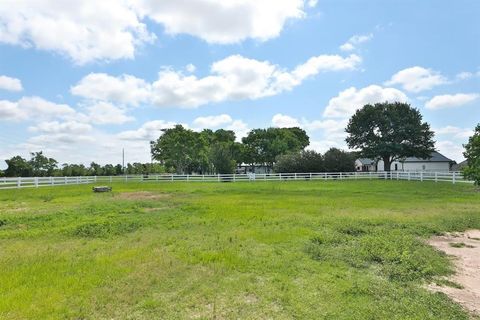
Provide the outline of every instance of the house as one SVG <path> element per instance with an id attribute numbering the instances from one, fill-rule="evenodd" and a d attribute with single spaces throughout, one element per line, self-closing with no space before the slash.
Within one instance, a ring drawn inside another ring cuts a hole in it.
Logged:
<path id="1" fill-rule="evenodd" d="M 355 161 L 355 165 L 356 171 L 368 172 L 372 172 L 376 171 L 376 163 L 374 160 L 366 158 L 360 158 L 356 160 Z"/>
<path id="2" fill-rule="evenodd" d="M 391 171 L 416 171 L 447 172 L 451 170 L 454 161 L 448 158 L 436 151 L 431 153 L 431 158 L 423 159 L 415 157 L 410 157 L 400 160 L 394 161 L 391 165 Z M 377 162 L 371 159 L 356 159 L 355 164 L 357 171 L 384 171 L 384 164 L 382 159 Z"/>
<path id="3" fill-rule="evenodd" d="M 457 164 L 454 164 L 451 169 L 453 171 L 462 171 L 464 167 L 466 167 L 468 163 L 467 164 L 467 160 L 465 160 Z"/>
<path id="4" fill-rule="evenodd" d="M 254 173 L 261 174 L 270 173 L 271 169 L 266 166 L 262 164 L 256 164 L 253 166 L 250 164 L 240 163 L 242 164 L 237 165 L 237 167 L 235 171 L 236 174 L 241 174 Z"/>

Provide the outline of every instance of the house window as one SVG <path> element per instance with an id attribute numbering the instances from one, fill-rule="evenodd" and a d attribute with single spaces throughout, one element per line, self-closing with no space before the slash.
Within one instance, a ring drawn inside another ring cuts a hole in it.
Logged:
<path id="1" fill-rule="evenodd" d="M 425 170 L 426 169 L 426 165 L 422 165 L 422 170 Z"/>
<path id="2" fill-rule="evenodd" d="M 395 164 L 395 171 L 398 171 L 398 164 Z"/>

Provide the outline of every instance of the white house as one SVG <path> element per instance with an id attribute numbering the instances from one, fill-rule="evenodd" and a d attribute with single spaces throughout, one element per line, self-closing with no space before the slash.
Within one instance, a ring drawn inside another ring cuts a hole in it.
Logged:
<path id="1" fill-rule="evenodd" d="M 431 153 L 431 157 L 426 159 L 422 159 L 414 157 L 409 157 L 405 159 L 394 161 L 391 165 L 391 171 L 417 171 L 446 172 L 450 171 L 454 161 L 435 151 Z M 362 158 L 356 160 L 355 164 L 357 171 L 384 171 L 384 164 L 382 160 L 375 162 L 374 160 Z"/>

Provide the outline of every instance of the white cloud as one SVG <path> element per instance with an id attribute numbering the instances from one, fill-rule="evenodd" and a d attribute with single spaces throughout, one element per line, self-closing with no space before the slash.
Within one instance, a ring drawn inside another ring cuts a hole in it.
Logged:
<path id="1" fill-rule="evenodd" d="M 132 130 L 124 131 L 118 134 L 117 133 L 117 137 L 122 140 L 136 140 L 151 141 L 156 139 L 163 134 L 162 129 L 166 129 L 174 127 L 176 123 L 172 122 L 168 122 L 163 120 L 153 120 L 155 121 L 150 121 L 143 124 L 140 128 L 136 130 Z"/>
<path id="2" fill-rule="evenodd" d="M 40 132 L 48 134 L 70 134 L 74 135 L 87 133 L 92 130 L 92 126 L 88 124 L 72 120 L 71 121 L 61 122 L 55 121 L 47 122 L 43 122 L 39 123 L 35 126 L 30 127 L 29 130 L 35 132 Z"/>
<path id="3" fill-rule="evenodd" d="M 358 109 L 362 108 L 364 105 L 382 102 L 396 102 L 394 101 L 404 102 L 409 101 L 407 97 L 402 91 L 392 88 L 386 88 L 376 85 L 370 85 L 370 86 L 360 89 L 353 87 L 347 89 L 341 92 L 335 97 L 330 100 L 324 112 L 324 117 L 347 117 L 353 114 Z"/>
<path id="4" fill-rule="evenodd" d="M 0 75 L 0 89 L 6 90 L 9 91 L 22 91 L 23 89 L 21 81 L 19 79 L 8 77 L 9 76 Z"/>
<path id="5" fill-rule="evenodd" d="M 460 94 L 448 95 L 442 95 L 434 96 L 431 100 L 427 101 L 425 105 L 427 109 L 431 109 L 433 110 L 447 108 L 458 107 L 472 102 L 478 99 L 480 96 L 479 94 L 470 94 L 458 93 Z"/>
<path id="6" fill-rule="evenodd" d="M 98 102 L 86 108 L 88 112 L 87 114 L 88 120 L 86 120 L 95 124 L 122 124 L 134 120 L 134 118 L 125 114 L 125 110 L 117 107 L 110 103 L 104 102 Z"/>
<path id="7" fill-rule="evenodd" d="M 305 17 L 303 0 L 242 0 L 212 1 L 214 0 L 165 1 L 144 0 L 141 6 L 144 14 L 148 15 L 152 20 L 164 26 L 166 33 L 174 35 L 179 34 L 187 34 L 198 37 L 210 43 L 226 44 L 239 42 L 248 38 L 264 41 L 278 36 L 289 19 L 299 19 Z"/>
<path id="8" fill-rule="evenodd" d="M 130 75 L 122 75 L 118 77 L 114 77 L 103 73 L 91 73 L 80 80 L 78 84 L 72 87 L 70 90 L 72 94 L 88 99 L 109 101 L 122 104 L 136 106 L 146 101 L 150 98 L 151 90 L 150 85 L 143 80 Z"/>
<path id="9" fill-rule="evenodd" d="M 185 70 L 188 72 L 192 73 L 196 71 L 196 66 L 190 63 L 191 64 L 186 65 Z"/>
<path id="10" fill-rule="evenodd" d="M 222 115 L 212 116 L 208 116 L 200 117 L 196 118 L 193 122 L 194 125 L 199 127 L 202 128 L 216 128 L 223 125 L 231 123 L 233 121 L 231 117 L 232 116 L 230 116 L 226 114 L 220 114 Z"/>
<path id="11" fill-rule="evenodd" d="M 465 139 L 473 135 L 473 130 L 465 128 L 461 128 L 453 126 L 448 126 L 439 128 L 432 130 L 438 135 L 447 135 L 454 138 L 461 139 Z"/>
<path id="12" fill-rule="evenodd" d="M 4 100 L 0 101 L 0 120 L 41 120 L 55 118 L 62 118 L 64 119 L 75 115 L 76 111 L 66 104 L 59 104 L 48 101 L 38 97 L 24 97 L 16 102 L 13 102 Z"/>
<path id="13" fill-rule="evenodd" d="M 349 40 L 340 46 L 341 51 L 352 51 L 357 48 L 355 47 L 358 45 L 362 43 L 370 41 L 373 37 L 372 33 L 364 35 L 356 35 L 352 36 Z"/>
<path id="14" fill-rule="evenodd" d="M 229 130 L 235 131 L 236 139 L 239 143 L 240 142 L 242 138 L 247 136 L 247 135 L 250 130 L 247 124 L 241 120 L 235 120 L 224 129 Z"/>
<path id="15" fill-rule="evenodd" d="M 324 153 L 330 149 L 331 148 L 333 148 L 346 149 L 346 145 L 342 143 L 338 143 L 337 141 L 333 140 L 312 140 L 311 142 L 310 140 L 310 145 L 305 149 L 310 150 L 312 150 L 320 153 Z"/>
<path id="16" fill-rule="evenodd" d="M 475 75 L 471 72 L 461 72 L 457 74 L 456 77 L 459 80 L 465 80 L 473 77 Z"/>
<path id="17" fill-rule="evenodd" d="M 401 85 L 404 89 L 408 91 L 417 93 L 422 91 L 429 90 L 436 86 L 444 84 L 448 82 L 446 78 L 439 73 L 433 70 L 425 68 L 418 66 L 407 68 L 402 70 L 393 75 L 391 79 L 384 84 L 387 85 Z"/>
<path id="18" fill-rule="evenodd" d="M 279 114 L 275 114 L 272 119 L 272 125 L 276 127 L 282 127 L 280 128 L 291 127 L 300 127 L 300 123 L 297 119 L 287 115 Z"/>
<path id="19" fill-rule="evenodd" d="M 136 105 L 147 102 L 160 107 L 171 106 L 194 108 L 205 104 L 232 100 L 249 99 L 257 99 L 278 94 L 290 90 L 299 85 L 305 80 L 316 75 L 321 72 L 347 70 L 354 70 L 361 61 L 360 57 L 353 55 L 346 57 L 335 55 L 319 55 L 298 66 L 289 72 L 267 61 L 252 60 L 239 55 L 233 55 L 212 64 L 210 74 L 202 78 L 166 68 L 160 72 L 157 80 L 150 84 L 143 80 L 129 75 L 124 75 L 116 77 L 104 74 L 90 74 L 81 80 L 76 86 L 72 87 L 71 92 L 87 99 L 109 101 L 129 105 Z"/>
<path id="20" fill-rule="evenodd" d="M 148 0 L 133 1 L 103 0 L 63 1 L 35 0 L 0 1 L 0 42 L 8 44 L 56 52 L 69 57 L 78 65 L 97 60 L 133 59 L 139 46 L 155 41 L 156 36 L 147 29 L 146 19 L 161 25 L 168 35 L 188 34 L 202 39 L 210 43 L 228 44 L 250 39 L 265 41 L 279 36 L 287 21 L 305 18 L 305 6 L 314 7 L 317 0 L 241 0 L 227 0 L 223 1 L 205 0 L 191 0 L 187 1 L 169 0 L 160 1 Z"/>
<path id="21" fill-rule="evenodd" d="M 451 141 L 447 140 L 443 140 L 445 141 L 437 141 L 436 146 L 438 148 L 439 152 L 451 159 L 457 161 L 457 163 L 462 161 L 464 160 L 464 156 L 463 155 L 464 149 L 461 144 L 462 143 L 455 143 Z"/>
<path id="22" fill-rule="evenodd" d="M 13 102 L 5 100 L 0 100 L 0 120 L 19 120 L 24 117 L 24 115 L 18 108 L 18 104 L 15 102 Z"/>
<path id="23" fill-rule="evenodd" d="M 124 58 L 134 58 L 136 47 L 142 44 L 152 42 L 156 37 L 147 31 L 145 24 L 140 21 L 141 18 L 129 1 L 105 0 L 99 1 L 92 0 L 76 1 L 59 1 L 39 0 L 33 1 L 20 0 L 16 1 L 0 1 L 0 42 L 25 47 L 33 47 L 37 49 L 58 52 L 71 58 L 75 63 L 80 64 L 96 60 L 112 60 Z"/>

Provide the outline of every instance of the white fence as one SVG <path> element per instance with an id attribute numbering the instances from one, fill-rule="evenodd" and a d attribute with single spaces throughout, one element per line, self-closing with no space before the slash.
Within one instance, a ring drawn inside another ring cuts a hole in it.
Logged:
<path id="1" fill-rule="evenodd" d="M 61 177 L 30 177 L 8 178 L 0 178 L 0 189 L 5 189 L 48 186 L 87 184 L 106 184 L 114 182 L 172 182 L 176 181 L 195 182 L 226 182 L 249 181 L 284 181 L 307 180 L 364 180 L 368 179 L 423 181 L 428 181 L 458 183 L 473 183 L 470 181 L 466 180 L 460 172 L 405 172 L 393 171 L 391 172 L 351 172 L 329 173 L 298 173 L 246 174 L 204 175 L 179 175 L 175 174 L 143 175 L 103 176 Z"/>

